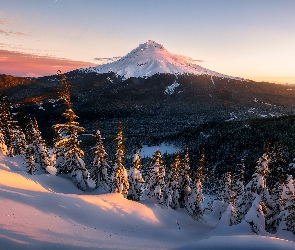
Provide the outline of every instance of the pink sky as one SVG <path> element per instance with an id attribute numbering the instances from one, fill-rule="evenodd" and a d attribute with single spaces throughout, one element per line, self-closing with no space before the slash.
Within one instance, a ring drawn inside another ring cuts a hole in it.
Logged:
<path id="1" fill-rule="evenodd" d="M 52 57 L 41 56 L 24 53 L 4 50 L 0 50 L 0 63 L 1 67 L 0 70 L 0 74 L 9 74 L 15 76 L 26 76 L 35 77 L 55 74 L 59 70 L 62 72 L 66 72 L 80 68 L 87 67 L 95 66 L 95 64 L 88 62 L 77 61 L 65 59 L 56 58 Z"/>

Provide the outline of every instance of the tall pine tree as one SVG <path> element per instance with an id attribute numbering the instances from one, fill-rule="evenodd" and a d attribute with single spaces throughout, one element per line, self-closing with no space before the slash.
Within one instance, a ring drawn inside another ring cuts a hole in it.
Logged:
<path id="1" fill-rule="evenodd" d="M 142 164 L 141 163 L 141 159 L 140 155 L 141 147 L 139 147 L 135 155 L 133 160 L 133 164 L 129 171 L 128 170 L 128 175 L 130 186 L 128 198 L 135 201 L 139 201 L 141 199 L 142 195 L 142 184 L 145 182 L 142 176 L 141 171 Z"/>
<path id="2" fill-rule="evenodd" d="M 161 154 L 160 150 L 157 149 L 154 154 L 152 158 L 152 162 L 151 162 L 148 180 L 148 197 L 156 197 L 159 203 L 162 204 L 164 203 L 164 198 L 165 180 L 165 176 L 166 172 L 165 168 L 165 164 Z M 167 200 L 167 197 L 165 197 L 165 200 Z"/>
<path id="3" fill-rule="evenodd" d="M 179 180 L 179 204 L 180 208 L 184 208 L 187 205 L 189 196 L 191 192 L 190 183 L 191 185 L 190 170 L 190 165 L 189 152 L 187 147 L 183 163 L 181 166 Z"/>
<path id="4" fill-rule="evenodd" d="M 94 158 L 92 162 L 92 166 L 90 170 L 90 177 L 94 180 L 96 185 L 96 189 L 100 187 L 104 189 L 105 191 L 109 192 L 110 190 L 109 184 L 108 169 L 110 168 L 108 162 L 108 155 L 106 151 L 104 146 L 103 141 L 104 138 L 102 138 L 100 130 L 97 130 L 95 135 L 96 141 L 95 151 L 94 154 Z"/>
<path id="5" fill-rule="evenodd" d="M 121 122 L 120 122 L 116 139 L 117 143 L 116 159 L 115 162 L 113 169 L 112 180 L 112 192 L 114 193 L 118 193 L 122 194 L 126 199 L 128 194 L 129 188 L 129 184 L 127 171 L 125 167 L 124 168 L 125 154 L 125 149 L 123 143 L 124 138 L 123 137 L 123 126 Z"/>
<path id="6" fill-rule="evenodd" d="M 82 159 L 85 153 L 80 149 L 80 141 L 78 138 L 78 133 L 84 132 L 84 128 L 80 127 L 78 122 L 75 120 L 79 117 L 75 113 L 72 108 L 72 103 L 70 99 L 70 93 L 69 89 L 70 85 L 68 83 L 66 76 L 62 74 L 58 70 L 58 75 L 62 77 L 62 84 L 65 86 L 59 91 L 59 96 L 64 102 L 67 108 L 65 112 L 61 115 L 66 118 L 67 122 L 63 124 L 57 124 L 53 126 L 56 136 L 54 146 L 54 151 L 56 160 L 55 165 L 57 169 L 57 175 L 63 175 L 61 174 L 69 175 L 74 183 L 79 189 L 84 190 L 88 187 L 88 172 Z"/>

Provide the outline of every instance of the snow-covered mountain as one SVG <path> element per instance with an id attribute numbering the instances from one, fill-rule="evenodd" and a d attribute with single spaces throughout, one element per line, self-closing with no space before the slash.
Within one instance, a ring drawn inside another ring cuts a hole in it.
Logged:
<path id="1" fill-rule="evenodd" d="M 223 77 L 229 77 L 218 73 L 204 68 L 200 66 L 195 63 L 196 61 L 191 58 L 184 56 L 178 55 L 171 53 L 165 49 L 163 45 L 149 39 L 146 43 L 140 45 L 125 56 L 114 62 L 101 65 L 94 67 L 83 69 L 80 71 L 86 72 L 90 72 L 105 73 L 112 72 L 116 73 L 121 76 L 125 79 L 132 77 L 148 77 L 158 73 L 181 74 L 193 74 L 197 75 L 204 74 Z"/>

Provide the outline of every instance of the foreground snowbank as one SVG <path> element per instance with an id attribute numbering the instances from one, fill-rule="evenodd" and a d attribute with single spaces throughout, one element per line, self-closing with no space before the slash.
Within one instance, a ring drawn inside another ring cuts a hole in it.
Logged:
<path id="1" fill-rule="evenodd" d="M 11 158 L 0 155 L 0 248 L 6 250 L 23 249 L 134 249 L 257 249 L 257 245 L 261 249 L 295 249 L 295 243 L 270 237 L 252 235 L 250 228 L 247 223 L 232 227 L 226 226 L 220 223 L 213 217 L 205 216 L 203 222 L 194 221 L 183 209 L 175 211 L 171 209 L 163 209 L 151 198 L 140 203 L 126 200 L 119 194 L 107 194 L 95 195 L 95 192 L 86 194 L 76 188 L 71 181 L 52 175 L 40 175 L 32 176 L 26 173 L 22 163 L 22 159 L 17 157 Z"/>

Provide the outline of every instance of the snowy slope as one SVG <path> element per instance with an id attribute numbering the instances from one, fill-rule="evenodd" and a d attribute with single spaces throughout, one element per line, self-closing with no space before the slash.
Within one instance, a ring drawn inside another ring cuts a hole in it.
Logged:
<path id="1" fill-rule="evenodd" d="M 26 173 L 20 157 L 9 158 L 0 154 L 0 250 L 8 250 L 21 249 L 27 250 L 48 249 L 155 249 L 257 249 L 257 245 L 261 249 L 294 249 L 295 242 L 278 239 L 273 237 L 253 235 L 247 223 L 231 227 L 218 223 L 214 217 L 206 217 L 203 222 L 194 221 L 184 209 L 174 210 L 170 209 L 162 209 L 153 198 L 140 202 L 135 202 L 124 199 L 121 194 L 107 194 L 83 193 L 74 186 L 71 181 L 54 175 L 40 175 L 32 176 Z"/>
<path id="2" fill-rule="evenodd" d="M 125 56 L 118 60 L 114 62 L 85 69 L 80 70 L 86 72 L 90 72 L 105 73 L 112 72 L 116 73 L 121 76 L 125 79 L 132 77 L 148 77 L 158 73 L 183 74 L 188 73 L 197 75 L 202 74 L 207 74 L 215 76 L 226 77 L 226 76 L 210 70 L 204 68 L 196 64 L 195 65 L 195 60 L 184 56 L 173 54 L 167 51 L 162 45 L 151 40 L 149 40 L 145 43 L 140 45 Z"/>

